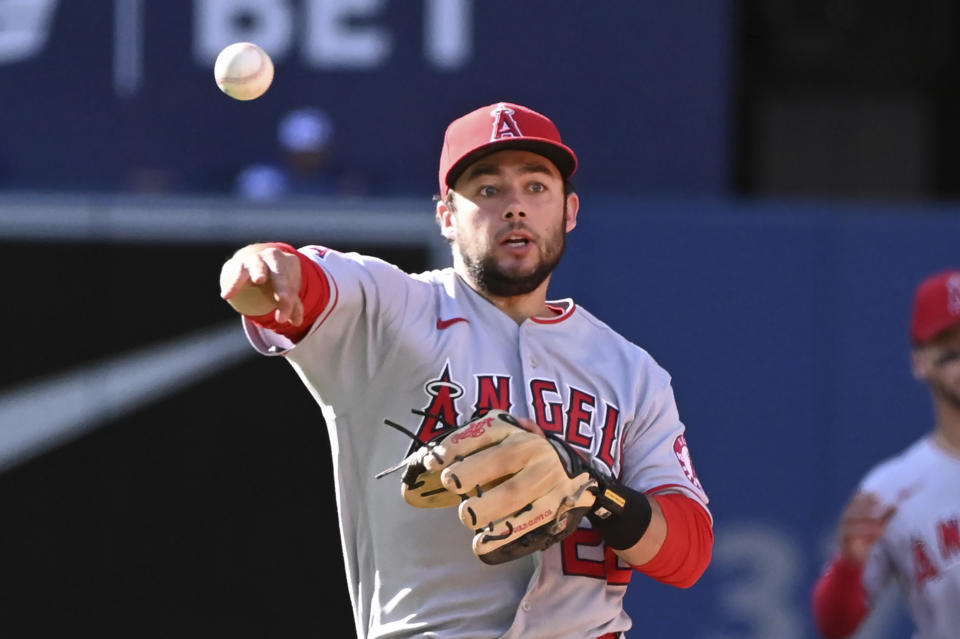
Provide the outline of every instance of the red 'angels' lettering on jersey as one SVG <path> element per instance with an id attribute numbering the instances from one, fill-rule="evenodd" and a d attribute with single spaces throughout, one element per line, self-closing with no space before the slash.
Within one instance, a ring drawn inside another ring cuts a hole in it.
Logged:
<path id="1" fill-rule="evenodd" d="M 602 429 L 602 439 L 600 448 L 598 452 L 598 457 L 602 461 L 610 468 L 614 468 L 613 446 L 617 440 L 616 438 L 619 422 L 619 410 L 615 407 L 611 405 L 607 405 L 603 428 Z"/>
<path id="2" fill-rule="evenodd" d="M 555 382 L 551 380 L 533 379 L 530 383 L 534 419 L 544 431 L 560 434 L 572 445 L 592 451 L 595 428 L 590 428 L 596 415 L 593 409 L 599 403 L 596 397 L 585 391 L 569 386 L 566 411 L 563 410 L 562 397 Z M 610 468 L 614 468 L 614 456 L 613 449 L 616 444 L 619 422 L 619 410 L 615 407 L 607 405 L 603 423 L 599 430 L 602 434 L 601 445 L 596 456 Z M 548 401 L 548 394 L 558 397 L 562 401 Z M 586 423 L 587 428 L 581 428 Z"/>
<path id="3" fill-rule="evenodd" d="M 477 399 L 474 407 L 475 412 L 492 410 L 497 409 L 509 412 L 512 406 L 510 395 L 510 376 L 477 375 Z"/>
<path id="4" fill-rule="evenodd" d="M 628 585 L 634 571 L 618 557 L 615 552 L 603 543 L 599 532 L 585 528 L 578 528 L 561 541 L 562 568 L 565 575 L 591 577 L 605 580 L 612 585 Z M 600 552 L 602 547 L 602 559 L 597 556 Z M 595 555 L 592 559 L 589 554 Z"/>
<path id="5" fill-rule="evenodd" d="M 614 406 L 598 400 L 596 396 L 582 389 L 567 387 L 563 395 L 554 380 L 532 379 L 530 383 L 534 421 L 545 431 L 558 434 L 575 447 L 588 451 L 594 450 L 594 439 L 599 431 L 602 440 L 595 456 L 611 470 L 615 467 L 615 448 L 618 444 L 619 428 L 619 410 Z M 449 425 L 459 425 L 460 413 L 457 408 L 457 399 L 464 395 L 464 386 L 452 378 L 448 360 L 439 376 L 426 382 L 423 387 L 430 399 L 423 411 L 426 415 L 421 421 L 417 431 L 418 440 L 428 442 L 435 438 Z M 510 412 L 514 404 L 511 398 L 511 376 L 486 374 L 476 376 L 474 415 L 481 415 L 493 408 Z M 411 452 L 417 446 L 415 441 L 410 448 Z M 694 472 L 692 480 L 699 484 Z M 691 463 L 685 469 L 693 469 Z M 603 404 L 603 410 L 597 410 Z"/>
<path id="6" fill-rule="evenodd" d="M 673 447 L 675 453 L 684 472 L 687 477 L 698 489 L 703 490 L 702 484 L 697 476 L 689 449 L 684 435 L 679 435 L 675 441 Z"/>
<path id="7" fill-rule="evenodd" d="M 559 396 L 556 383 L 550 380 L 532 379 L 530 385 L 534 411 L 534 421 L 546 432 L 563 433 L 563 417 L 562 404 L 558 402 L 548 402 L 545 396 L 548 393 Z"/>
<path id="8" fill-rule="evenodd" d="M 447 362 L 438 379 L 431 380 L 425 383 L 424 390 L 431 398 L 429 403 L 423 410 L 426 415 L 421 422 L 417 431 L 417 436 L 420 442 L 426 443 L 437 437 L 444 429 L 446 425 L 459 425 L 459 415 L 454 401 L 465 393 L 462 386 L 451 379 L 449 362 Z M 419 445 L 415 441 L 411 445 L 410 452 Z"/>
<path id="9" fill-rule="evenodd" d="M 948 562 L 953 560 L 955 555 L 960 554 L 960 519 L 956 518 L 941 521 L 938 526 L 938 535 L 940 546 L 941 554 L 944 560 Z"/>
<path id="10" fill-rule="evenodd" d="M 567 440 L 571 443 L 589 449 L 591 442 L 591 438 L 580 434 L 580 424 L 590 424 L 593 416 L 593 408 L 596 403 L 596 399 L 588 393 L 574 387 L 570 387 L 569 406 L 567 412 Z"/>
<path id="11" fill-rule="evenodd" d="M 921 540 L 915 538 L 912 542 L 912 552 L 913 558 L 915 583 L 918 588 L 922 587 L 925 582 L 938 576 L 938 570 L 930 558 L 926 544 Z"/>

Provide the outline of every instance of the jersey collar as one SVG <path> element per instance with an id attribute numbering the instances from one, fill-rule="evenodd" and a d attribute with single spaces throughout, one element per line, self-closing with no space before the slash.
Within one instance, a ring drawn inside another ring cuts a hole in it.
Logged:
<path id="1" fill-rule="evenodd" d="M 566 320 L 573 314 L 576 308 L 575 302 L 570 297 L 565 299 L 553 301 L 547 301 L 547 307 L 557 315 L 551 317 L 530 317 L 529 319 L 534 322 L 540 324 L 556 324 Z"/>

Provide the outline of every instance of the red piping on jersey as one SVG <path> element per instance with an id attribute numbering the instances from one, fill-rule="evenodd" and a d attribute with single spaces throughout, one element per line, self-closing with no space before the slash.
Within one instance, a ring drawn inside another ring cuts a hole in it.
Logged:
<path id="1" fill-rule="evenodd" d="M 667 535 L 662 546 L 653 559 L 635 569 L 663 583 L 681 588 L 688 588 L 695 584 L 705 571 L 711 560 L 714 537 L 710 516 L 705 507 L 693 499 L 678 493 L 652 495 L 648 493 L 648 497 L 656 501 L 660 507 L 667 525 Z"/>
<path id="2" fill-rule="evenodd" d="M 868 597 L 862 582 L 863 566 L 838 556 L 828 565 L 815 584 L 812 597 L 812 604 L 815 621 L 819 632 L 828 639 L 841 639 L 854 633 L 869 612 Z"/>
<path id="3" fill-rule="evenodd" d="M 531 320 L 540 324 L 554 324 L 564 321 L 570 317 L 576 309 L 576 304 L 571 300 L 563 300 L 568 303 L 566 307 L 547 302 L 547 308 L 559 314 L 554 317 L 545 318 L 541 317 L 530 317 Z"/>
<path id="4" fill-rule="evenodd" d="M 292 245 L 281 243 L 272 243 L 276 248 L 298 257 L 301 267 L 301 285 L 299 296 L 304 308 L 304 315 L 302 323 L 297 326 L 287 323 L 279 323 L 274 318 L 274 311 L 258 316 L 248 317 L 254 324 L 282 335 L 294 342 L 301 340 L 310 330 L 314 323 L 329 303 L 331 296 L 330 286 L 323 270 L 316 262 L 299 252 Z"/>

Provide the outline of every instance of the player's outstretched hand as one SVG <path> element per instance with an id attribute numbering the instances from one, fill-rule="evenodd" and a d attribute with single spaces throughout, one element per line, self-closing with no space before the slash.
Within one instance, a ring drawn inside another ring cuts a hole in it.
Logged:
<path id="1" fill-rule="evenodd" d="M 845 508 L 841 517 L 839 532 L 841 553 L 847 560 L 861 564 L 865 562 L 874 544 L 878 541 L 896 510 L 896 506 L 884 505 L 877 496 L 870 493 L 856 493 Z"/>
<path id="2" fill-rule="evenodd" d="M 277 322 L 298 325 L 303 322 L 303 306 L 299 297 L 302 273 L 299 259 L 271 244 L 252 244 L 241 249 L 223 264 L 220 276 L 221 297 L 239 313 L 250 316 L 260 316 L 275 310 L 274 318 Z"/>

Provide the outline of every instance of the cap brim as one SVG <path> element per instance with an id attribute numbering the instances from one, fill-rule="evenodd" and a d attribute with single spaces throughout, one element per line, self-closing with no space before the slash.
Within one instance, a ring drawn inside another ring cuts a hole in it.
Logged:
<path id="1" fill-rule="evenodd" d="M 573 175 L 577 167 L 577 158 L 570 148 L 551 140 L 527 137 L 514 139 L 509 138 L 496 140 L 476 148 L 465 155 L 452 165 L 446 175 L 445 182 L 448 188 L 452 188 L 457 180 L 469 166 L 481 158 L 496 152 L 509 149 L 525 150 L 536 153 L 545 157 L 552 161 L 565 179 Z"/>
<path id="2" fill-rule="evenodd" d="M 927 324 L 922 331 L 915 331 L 912 337 L 912 342 L 916 345 L 926 344 L 952 329 L 960 325 L 960 315 L 941 319 L 939 322 Z"/>

